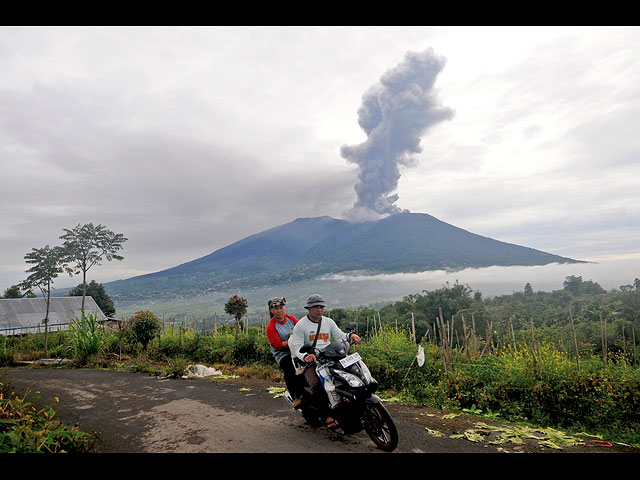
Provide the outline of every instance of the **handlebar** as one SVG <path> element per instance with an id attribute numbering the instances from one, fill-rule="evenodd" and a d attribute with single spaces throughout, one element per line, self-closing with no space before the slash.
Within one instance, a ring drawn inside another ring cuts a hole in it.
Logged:
<path id="1" fill-rule="evenodd" d="M 305 358 L 309 355 L 314 355 L 316 358 L 316 360 L 324 353 L 316 347 L 314 348 L 310 345 L 306 344 L 301 347 L 300 350 L 301 353 L 306 353 Z M 356 343 L 353 339 L 354 332 L 350 331 L 347 335 L 348 335 L 346 339 L 339 340 L 340 342 L 347 343 L 349 346 Z"/>

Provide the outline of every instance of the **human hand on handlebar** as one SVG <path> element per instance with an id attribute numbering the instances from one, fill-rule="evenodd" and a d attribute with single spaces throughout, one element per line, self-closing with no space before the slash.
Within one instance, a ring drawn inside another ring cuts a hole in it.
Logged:
<path id="1" fill-rule="evenodd" d="M 316 356 L 313 354 L 309 354 L 304 357 L 304 361 L 307 363 L 312 363 L 317 362 Z"/>
<path id="2" fill-rule="evenodd" d="M 361 340 L 361 339 L 357 334 L 353 333 L 352 333 L 349 339 L 349 342 L 352 344 L 356 344 L 360 342 Z"/>

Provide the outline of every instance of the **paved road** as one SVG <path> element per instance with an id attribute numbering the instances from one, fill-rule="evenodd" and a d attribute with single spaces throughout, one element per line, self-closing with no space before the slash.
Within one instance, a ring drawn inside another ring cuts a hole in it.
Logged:
<path id="1" fill-rule="evenodd" d="M 364 432 L 351 436 L 342 436 L 323 428 L 312 428 L 305 423 L 299 412 L 293 410 L 285 399 L 269 392 L 269 387 L 281 387 L 263 380 L 241 378 L 213 381 L 206 380 L 164 379 L 143 374 L 109 370 L 52 368 L 0 368 L 0 380 L 10 384 L 17 393 L 31 392 L 27 398 L 33 402 L 35 392 L 39 392 L 40 398 L 37 403 L 54 406 L 59 419 L 69 425 L 76 425 L 85 431 L 98 432 L 97 453 L 313 453 L 385 453 L 376 448 Z M 499 446 L 427 434 L 425 424 L 433 430 L 444 426 L 424 422 L 444 421 L 439 416 L 426 413 L 428 409 L 392 403 L 386 405 L 398 427 L 400 438 L 397 453 L 490 453 L 510 451 Z M 589 453 L 597 452 L 610 453 L 615 449 L 588 449 Z M 574 452 L 587 452 L 585 448 L 573 447 Z M 523 451 L 542 451 L 535 446 Z M 464 431 L 465 425 L 459 424 L 458 433 Z M 449 426 L 460 419 L 446 421 Z"/>
<path id="2" fill-rule="evenodd" d="M 244 453 L 320 452 L 331 453 L 385 453 L 376 448 L 364 432 L 351 436 L 342 436 L 323 428 L 313 428 L 305 424 L 300 414 L 292 409 L 286 400 L 269 392 L 269 386 L 279 386 L 261 380 L 237 379 L 213 382 L 206 380 L 163 379 L 141 374 L 107 370 L 48 368 L 14 368 L 0 371 L 0 378 L 19 392 L 40 392 L 39 403 L 53 405 L 60 419 L 66 424 L 78 426 L 85 431 L 98 432 L 97 451 L 101 453 L 167 453 L 171 452 Z M 396 452 L 485 452 L 493 449 L 457 439 L 437 438 L 425 434 L 424 426 L 396 417 L 401 442 Z"/>

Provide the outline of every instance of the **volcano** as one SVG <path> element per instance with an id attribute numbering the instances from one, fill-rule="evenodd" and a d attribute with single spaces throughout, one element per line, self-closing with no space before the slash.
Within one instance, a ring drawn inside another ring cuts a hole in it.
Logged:
<path id="1" fill-rule="evenodd" d="M 152 298 L 158 295 L 166 296 L 194 295 L 212 291 L 280 284 L 336 273 L 355 272 L 366 274 L 413 272 L 432 270 L 454 270 L 495 266 L 529 266 L 556 263 L 581 263 L 576 260 L 513 244 L 503 242 L 469 232 L 444 222 L 428 214 L 414 213 L 399 213 L 377 220 L 358 223 L 326 216 L 309 218 L 301 218 L 247 237 L 195 260 L 162 271 L 104 284 L 110 295 L 121 298 Z"/>

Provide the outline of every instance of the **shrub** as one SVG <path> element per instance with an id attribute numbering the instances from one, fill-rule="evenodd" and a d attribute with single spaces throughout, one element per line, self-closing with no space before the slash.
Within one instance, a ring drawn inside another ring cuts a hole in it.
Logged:
<path id="1" fill-rule="evenodd" d="M 224 331 L 214 336 L 208 345 L 205 350 L 205 356 L 204 360 L 210 363 L 221 363 L 232 364 L 234 361 L 234 353 L 235 335 L 230 331 Z"/>
<path id="2" fill-rule="evenodd" d="M 181 378 L 184 374 L 185 370 L 189 365 L 190 363 L 188 359 L 181 357 L 175 357 L 167 360 L 167 365 L 164 371 L 164 375 L 174 378 Z"/>
<path id="3" fill-rule="evenodd" d="M 13 352 L 12 352 L 5 348 L 0 348 L 0 367 L 8 366 L 12 364 L 14 360 Z"/>
<path id="4" fill-rule="evenodd" d="M 138 311 L 129 321 L 125 328 L 129 330 L 134 340 L 142 345 L 143 349 L 146 353 L 149 343 L 161 333 L 161 324 L 157 316 L 150 311 Z"/>
<path id="5" fill-rule="evenodd" d="M 0 453 L 32 453 L 37 452 L 54 453 L 69 452 L 82 453 L 90 450 L 94 440 L 92 436 L 74 427 L 64 426 L 55 416 L 55 412 L 51 406 L 39 409 L 31 402 L 26 401 L 26 395 L 21 398 L 0 381 Z"/>
<path id="6" fill-rule="evenodd" d="M 248 334 L 246 335 L 239 335 L 233 345 L 233 363 L 237 365 L 244 365 L 252 363 L 268 363 L 273 362 L 273 357 L 269 346 L 267 350 L 268 342 L 265 336 L 255 336 Z"/>

